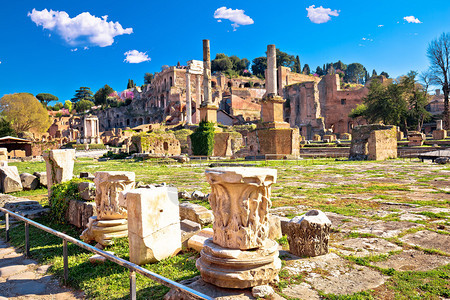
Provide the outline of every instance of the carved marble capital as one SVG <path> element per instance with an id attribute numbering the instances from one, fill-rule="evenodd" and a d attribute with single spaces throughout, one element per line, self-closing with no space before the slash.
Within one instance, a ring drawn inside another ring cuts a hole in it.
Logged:
<path id="1" fill-rule="evenodd" d="M 264 241 L 268 238 L 269 230 L 269 224 L 268 215 L 271 204 L 270 198 L 271 192 L 271 185 L 276 182 L 277 173 L 276 169 L 230 167 L 228 168 L 216 168 L 208 169 L 205 171 L 207 180 L 211 186 L 211 192 L 209 197 L 209 201 L 214 214 L 215 219 L 213 227 L 214 231 L 213 242 L 225 248 L 238 249 L 244 250 L 258 248 L 264 245 Z"/>
<path id="2" fill-rule="evenodd" d="M 99 221 L 100 220 L 127 219 L 127 214 L 126 203 L 125 198 L 119 194 L 124 191 L 129 191 L 135 187 L 135 172 L 126 172 L 116 171 L 114 172 L 96 172 L 94 182 L 96 186 L 96 195 L 95 199 Z"/>

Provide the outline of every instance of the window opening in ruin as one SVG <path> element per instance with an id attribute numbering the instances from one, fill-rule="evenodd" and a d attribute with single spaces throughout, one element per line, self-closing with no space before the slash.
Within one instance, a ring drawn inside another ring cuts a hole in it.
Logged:
<path id="1" fill-rule="evenodd" d="M 171 88 L 173 85 L 173 81 L 172 77 L 169 77 L 169 84 Z"/>
<path id="2" fill-rule="evenodd" d="M 346 99 L 341 99 L 341 105 L 346 105 Z"/>
<path id="3" fill-rule="evenodd" d="M 214 81 L 211 82 L 211 87 L 214 88 L 216 88 L 216 82 Z"/>
<path id="4" fill-rule="evenodd" d="M 232 82 L 230 80 L 228 83 L 228 87 L 232 87 Z"/>
<path id="5" fill-rule="evenodd" d="M 168 151 L 169 149 L 168 143 L 166 142 L 164 142 L 163 145 L 164 151 Z"/>

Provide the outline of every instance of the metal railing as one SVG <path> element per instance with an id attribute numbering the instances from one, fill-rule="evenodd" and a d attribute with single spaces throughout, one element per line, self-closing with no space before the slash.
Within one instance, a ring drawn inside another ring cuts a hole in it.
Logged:
<path id="1" fill-rule="evenodd" d="M 0 207 L 1 212 L 5 213 L 5 217 L 6 241 L 9 241 L 9 230 L 10 232 L 9 215 L 24 222 L 25 228 L 25 256 L 30 257 L 29 225 L 33 226 L 49 233 L 63 239 L 63 252 L 64 274 L 64 280 L 67 284 L 69 271 L 68 264 L 68 259 L 67 242 L 70 242 L 80 247 L 89 251 L 100 255 L 113 262 L 129 269 L 130 273 L 130 299 L 136 299 L 136 273 L 138 273 L 168 287 L 185 292 L 196 299 L 214 299 L 210 297 L 190 288 L 148 270 L 128 261 L 94 247 L 77 239 L 36 222 L 11 211 Z"/>

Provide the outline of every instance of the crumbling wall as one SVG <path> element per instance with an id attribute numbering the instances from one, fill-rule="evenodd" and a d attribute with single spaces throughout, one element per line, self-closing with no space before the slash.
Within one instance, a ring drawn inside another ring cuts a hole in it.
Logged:
<path id="1" fill-rule="evenodd" d="M 397 126 L 372 124 L 370 125 L 362 125 L 354 127 L 352 134 L 352 141 L 350 151 L 349 159 L 354 160 L 383 160 L 397 157 Z"/>
<path id="2" fill-rule="evenodd" d="M 178 140 L 172 132 L 153 132 L 151 133 L 143 133 L 136 135 L 131 138 L 131 143 L 139 153 L 145 153 L 165 155 L 181 155 L 181 146 Z"/>

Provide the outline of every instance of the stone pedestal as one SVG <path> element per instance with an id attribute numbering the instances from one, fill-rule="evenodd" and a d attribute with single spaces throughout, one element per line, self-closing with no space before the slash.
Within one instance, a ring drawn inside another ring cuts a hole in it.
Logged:
<path id="1" fill-rule="evenodd" d="M 328 252 L 328 248 L 331 223 L 324 213 L 318 210 L 311 210 L 304 215 L 293 218 L 287 225 L 287 237 L 288 239 L 290 252 L 295 255 L 301 257 L 312 257 L 327 254 Z"/>
<path id="2" fill-rule="evenodd" d="M 159 187 L 151 189 L 138 189 L 131 191 L 126 194 L 126 198 L 128 209 L 128 229 L 130 256 L 130 262 L 140 265 L 159 261 L 177 254 L 181 249 L 181 234 L 179 216 L 177 188 Z"/>
<path id="3" fill-rule="evenodd" d="M 51 188 L 53 184 L 64 182 L 71 180 L 73 176 L 73 172 L 75 155 L 75 150 L 71 149 L 63 150 L 58 149 L 56 150 L 51 150 L 43 154 L 43 157 L 46 163 L 47 183 L 48 193 L 49 197 L 51 193 Z"/>
<path id="4" fill-rule="evenodd" d="M 208 105 L 203 105 L 199 108 L 200 112 L 200 121 L 204 121 L 205 120 L 209 122 L 217 123 L 217 106 L 216 106 L 212 104 Z"/>
<path id="5" fill-rule="evenodd" d="M 197 266 L 204 281 L 223 287 L 234 288 L 245 288 L 263 284 L 278 280 L 278 275 L 281 265 L 278 256 L 277 244 L 273 241 L 268 239 L 270 229 L 269 216 L 271 186 L 276 180 L 276 170 L 270 169 L 248 168 L 215 168 L 206 170 L 206 177 L 212 188 L 209 199 L 215 218 L 213 227 L 214 231 L 213 239 L 207 240 L 201 253 L 201 257 L 197 260 Z"/>
<path id="6" fill-rule="evenodd" d="M 432 132 L 433 138 L 435 140 L 441 140 L 446 139 L 447 135 L 447 131 L 445 130 L 436 130 Z"/>
<path id="7" fill-rule="evenodd" d="M 278 281 L 278 274 L 281 268 L 281 261 L 278 257 L 278 244 L 274 241 L 270 240 L 266 240 L 263 246 L 253 251 L 230 250 L 213 243 L 212 239 L 207 239 L 201 252 L 201 256 L 196 265 L 200 272 L 203 280 L 220 287 L 229 288 L 246 288 L 274 282 Z"/>
<path id="8" fill-rule="evenodd" d="M 352 139 L 349 157 L 350 160 L 383 160 L 397 158 L 397 127 L 389 125 L 369 124 L 371 125 L 362 125 L 354 127 L 352 133 Z"/>
<path id="9" fill-rule="evenodd" d="M 127 226 L 127 205 L 124 193 L 134 188 L 135 184 L 135 176 L 134 172 L 126 172 L 116 171 L 114 172 L 96 172 L 94 182 L 96 186 L 96 193 L 95 200 L 97 212 L 97 216 L 90 218 L 87 228 L 83 232 L 81 236 L 82 240 L 86 242 L 94 240 L 102 245 L 106 245 L 110 244 L 113 237 L 124 237 L 128 235 Z"/>
<path id="10" fill-rule="evenodd" d="M 412 131 L 408 133 L 408 146 L 422 146 L 426 138 L 425 134 L 416 131 Z"/>

